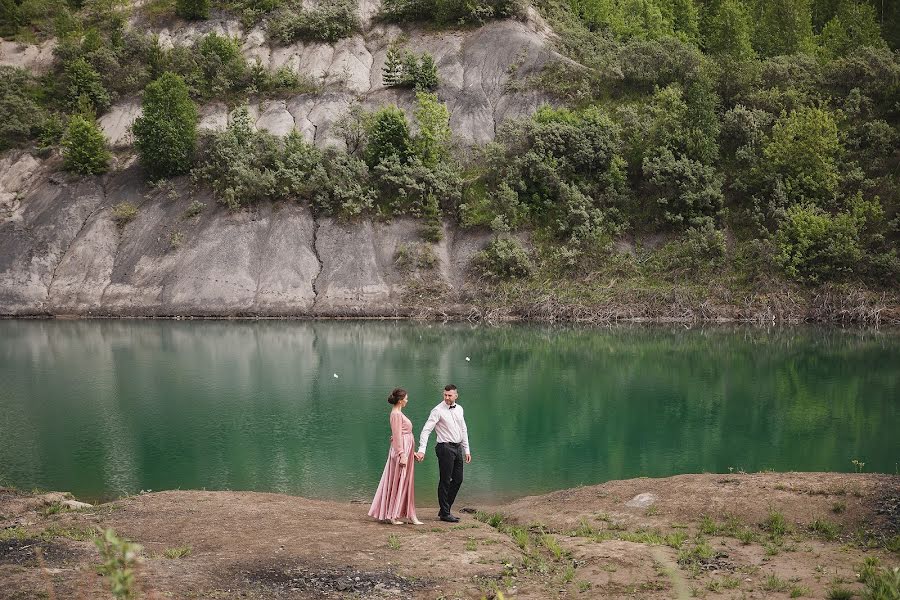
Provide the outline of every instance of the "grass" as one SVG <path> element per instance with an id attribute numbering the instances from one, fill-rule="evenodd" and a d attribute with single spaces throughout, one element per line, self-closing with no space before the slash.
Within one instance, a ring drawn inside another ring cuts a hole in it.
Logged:
<path id="1" fill-rule="evenodd" d="M 782 513 L 772 510 L 769 514 L 765 521 L 760 525 L 764 530 L 768 532 L 773 539 L 778 539 L 782 537 L 790 531 L 790 528 L 785 519 Z"/>
<path id="2" fill-rule="evenodd" d="M 40 511 L 40 514 L 45 517 L 69 511 L 70 509 L 59 502 L 54 502 L 49 505 Z"/>
<path id="3" fill-rule="evenodd" d="M 465 545 L 465 550 L 468 551 L 476 551 L 477 549 L 477 541 L 473 538 L 468 538 L 468 539 Z"/>
<path id="4" fill-rule="evenodd" d="M 575 576 L 575 567 L 572 565 L 568 565 L 563 572 L 561 579 L 563 583 L 569 583 L 573 581 Z"/>
<path id="5" fill-rule="evenodd" d="M 577 583 L 577 586 L 579 593 L 583 593 L 591 589 L 592 585 L 591 581 L 582 580 Z"/>
<path id="6" fill-rule="evenodd" d="M 388 547 L 393 550 L 400 550 L 400 542 L 396 535 L 392 534 L 388 538 Z"/>
<path id="7" fill-rule="evenodd" d="M 840 526 L 826 519 L 817 519 L 809 525 L 809 529 L 819 537 L 828 541 L 834 541 L 840 532 Z"/>
<path id="8" fill-rule="evenodd" d="M 0 530 L 0 541 L 19 540 L 28 539 L 27 531 L 21 527 L 13 527 Z"/>
<path id="9" fill-rule="evenodd" d="M 194 199 L 184 214 L 184 218 L 187 219 L 192 218 L 200 214 L 205 207 L 205 203 L 201 202 Z"/>
<path id="10" fill-rule="evenodd" d="M 504 521 L 504 516 L 499 513 L 486 513 L 478 510 L 475 515 L 476 520 L 485 523 L 494 528 L 499 529 Z"/>
<path id="11" fill-rule="evenodd" d="M 187 545 L 184 545 L 176 547 L 164 549 L 163 556 L 169 559 L 177 559 L 186 557 L 190 555 L 192 551 L 191 547 Z"/>
<path id="12" fill-rule="evenodd" d="M 827 600 L 850 600 L 854 596 L 854 592 L 850 589 L 845 587 L 840 586 L 836 586 L 829 589 L 826 596 Z"/>
<path id="13" fill-rule="evenodd" d="M 554 559 L 558 561 L 561 560 L 566 553 L 559 544 L 557 539 L 554 536 L 547 534 L 541 536 L 540 540 L 542 545 L 553 555 Z"/>
<path id="14" fill-rule="evenodd" d="M 124 227 L 137 216 L 138 209 L 132 202 L 124 201 L 115 205 L 112 210 L 113 219 L 120 228 Z"/>
<path id="15" fill-rule="evenodd" d="M 722 580 L 722 586 L 726 589 L 735 589 L 741 585 L 741 581 L 738 577 L 726 576 Z"/>
<path id="16" fill-rule="evenodd" d="M 529 541 L 530 537 L 527 530 L 523 528 L 519 527 L 512 527 L 509 532 L 513 540 L 518 547 L 523 550 L 527 548 Z"/>
<path id="17" fill-rule="evenodd" d="M 900 598 L 900 567 L 888 568 L 879 567 L 879 560 L 874 557 L 866 557 L 859 570 L 859 581 L 863 583 L 866 588 L 863 595 L 866 600 L 895 600 Z"/>
<path id="18" fill-rule="evenodd" d="M 843 513 L 846 509 L 846 504 L 843 500 L 833 503 L 831 510 L 834 514 L 839 514 Z"/>
<path id="19" fill-rule="evenodd" d="M 811 597 L 811 590 L 806 586 L 795 584 L 790 587 L 789 596 L 792 598 L 807 597 Z"/>
<path id="20" fill-rule="evenodd" d="M 782 592 L 787 591 L 790 587 L 789 583 L 773 574 L 768 576 L 762 585 L 762 589 L 766 591 L 777 592 Z"/>

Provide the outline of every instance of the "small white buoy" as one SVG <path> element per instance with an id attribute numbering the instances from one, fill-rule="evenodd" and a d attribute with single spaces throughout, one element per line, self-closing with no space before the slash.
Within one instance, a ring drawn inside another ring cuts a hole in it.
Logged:
<path id="1" fill-rule="evenodd" d="M 465 357 L 465 359 L 467 362 L 470 361 L 470 357 L 466 356 L 468 357 Z"/>
<path id="2" fill-rule="evenodd" d="M 336 373 L 334 373 L 333 376 L 335 378 L 339 378 L 338 374 Z"/>

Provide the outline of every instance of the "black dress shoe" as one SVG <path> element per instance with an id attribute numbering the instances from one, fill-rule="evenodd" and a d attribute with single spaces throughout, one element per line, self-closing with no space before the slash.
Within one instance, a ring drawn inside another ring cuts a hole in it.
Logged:
<path id="1" fill-rule="evenodd" d="M 447 522 L 456 523 L 460 521 L 461 520 L 457 517 L 452 515 L 439 515 L 439 520 Z"/>

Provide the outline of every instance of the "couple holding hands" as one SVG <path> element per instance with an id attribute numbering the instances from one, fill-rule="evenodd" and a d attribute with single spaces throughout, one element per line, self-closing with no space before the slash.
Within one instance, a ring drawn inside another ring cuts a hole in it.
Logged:
<path id="1" fill-rule="evenodd" d="M 414 439 L 412 423 L 402 412 L 409 401 L 407 392 L 401 388 L 394 389 L 388 398 L 388 402 L 393 406 L 389 416 L 392 435 L 387 461 L 368 515 L 381 521 L 401 525 L 404 519 L 415 525 L 422 525 L 416 515 L 414 499 L 414 464 L 424 460 L 428 439 L 433 429 L 437 438 L 436 451 L 440 475 L 438 487 L 439 520 L 456 523 L 460 519 L 449 512 L 463 481 L 463 465 L 471 461 L 467 430 L 462 407 L 456 403 L 458 395 L 457 387 L 451 384 L 444 387 L 443 401 L 433 408 L 421 432 L 418 451 L 414 453 Z"/>

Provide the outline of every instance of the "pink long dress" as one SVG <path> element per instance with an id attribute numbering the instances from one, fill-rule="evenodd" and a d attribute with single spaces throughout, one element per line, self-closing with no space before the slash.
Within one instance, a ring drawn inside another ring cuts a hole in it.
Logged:
<path id="1" fill-rule="evenodd" d="M 414 439 L 411 421 L 401 411 L 390 411 L 390 423 L 392 434 L 391 444 L 383 473 L 368 515 L 380 520 L 405 518 L 412 521 L 417 520 L 414 502 Z M 400 456 L 406 456 L 406 467 L 400 467 Z"/>

